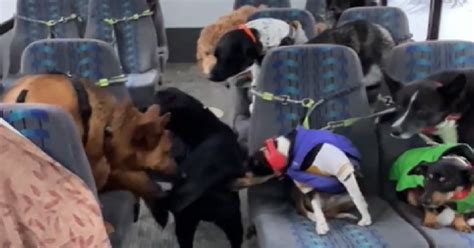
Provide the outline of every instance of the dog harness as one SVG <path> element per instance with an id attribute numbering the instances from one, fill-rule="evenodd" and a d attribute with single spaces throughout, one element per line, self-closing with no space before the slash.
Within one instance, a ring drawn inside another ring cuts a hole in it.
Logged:
<path id="1" fill-rule="evenodd" d="M 390 171 L 389 175 L 389 179 L 396 182 L 396 191 L 399 192 L 424 186 L 424 177 L 419 175 L 409 175 L 410 172 L 419 165 L 423 163 L 432 163 L 437 161 L 445 155 L 453 153 L 464 157 L 469 161 L 474 161 L 474 152 L 471 147 L 466 144 L 440 144 L 435 146 L 423 147 L 411 149 L 405 152 L 397 158 Z M 456 211 L 462 213 L 471 212 L 474 208 L 474 192 L 463 191 L 455 195 L 454 198 L 456 202 Z"/>
<path id="2" fill-rule="evenodd" d="M 248 36 L 256 43 L 256 39 L 252 32 L 248 29 L 256 29 L 259 33 L 259 40 L 262 44 L 264 53 L 270 49 L 276 47 L 278 47 L 283 39 L 288 37 L 291 38 L 294 36 L 292 27 L 286 22 L 278 19 L 270 18 L 260 18 L 246 23 L 245 26 L 248 31 L 245 31 L 246 29 L 241 27 L 240 29 L 244 30 Z"/>
<path id="3" fill-rule="evenodd" d="M 359 167 L 361 156 L 359 152 L 354 146 L 350 140 L 343 136 L 324 130 L 314 130 L 306 129 L 302 127 L 298 127 L 292 150 L 293 157 L 290 162 L 288 168 L 287 173 L 290 178 L 295 181 L 303 192 L 308 191 L 302 189 L 307 188 L 320 192 L 333 193 L 340 193 L 345 192 L 345 188 L 338 178 L 344 177 L 350 173 L 354 171 L 354 166 Z M 312 164 L 307 168 L 302 168 L 306 156 L 318 145 L 322 145 L 315 159 L 316 164 Z M 337 149 L 345 154 L 338 157 L 336 150 Z M 320 172 L 330 175 L 324 177 Z"/>

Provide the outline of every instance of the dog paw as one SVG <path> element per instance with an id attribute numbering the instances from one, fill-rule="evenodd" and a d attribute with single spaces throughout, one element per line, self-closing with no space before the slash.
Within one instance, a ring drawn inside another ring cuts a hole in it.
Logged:
<path id="1" fill-rule="evenodd" d="M 455 229 L 460 232 L 468 233 L 472 232 L 472 228 L 468 225 L 467 224 L 465 225 L 457 225 L 456 224 Z"/>
<path id="2" fill-rule="evenodd" d="M 358 223 L 359 226 L 368 226 L 372 224 L 371 217 L 369 216 L 367 217 L 362 217 L 362 218 Z"/>
<path id="3" fill-rule="evenodd" d="M 436 222 L 424 222 L 423 225 L 429 228 L 435 229 L 439 229 L 440 227 L 440 225 Z"/>
<path id="4" fill-rule="evenodd" d="M 316 230 L 317 234 L 322 235 L 324 235 L 328 233 L 329 231 L 329 227 L 327 223 L 325 222 L 318 222 L 316 225 Z"/>

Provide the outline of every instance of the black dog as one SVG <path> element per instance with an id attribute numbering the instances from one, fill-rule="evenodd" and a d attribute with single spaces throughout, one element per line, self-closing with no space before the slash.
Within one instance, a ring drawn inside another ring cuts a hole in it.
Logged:
<path id="1" fill-rule="evenodd" d="M 244 163 L 247 157 L 245 152 L 237 142 L 237 137 L 231 129 L 223 123 L 199 101 L 191 96 L 175 88 L 170 88 L 157 92 L 154 102 L 160 105 L 162 114 L 170 112 L 173 116 L 167 127 L 186 145 L 188 151 L 180 165 L 180 169 L 186 174 L 186 178 L 176 183 L 170 193 L 168 203 L 170 211 L 174 214 L 176 222 L 176 234 L 181 248 L 193 247 L 194 234 L 200 221 L 206 221 L 213 222 L 224 231 L 233 248 L 240 248 L 243 240 L 243 228 L 241 218 L 239 193 L 230 189 L 229 185 L 235 179 L 243 175 L 244 169 Z"/>
<path id="2" fill-rule="evenodd" d="M 386 75 L 386 82 L 393 96 L 398 108 L 399 116 L 393 123 L 392 128 L 392 136 L 403 139 L 407 139 L 418 133 L 422 133 L 434 138 L 438 138 L 445 143 L 448 142 L 457 142 L 466 143 L 472 146 L 474 145 L 474 109 L 471 103 L 474 98 L 474 70 L 455 70 L 441 72 L 424 79 L 403 84 Z"/>

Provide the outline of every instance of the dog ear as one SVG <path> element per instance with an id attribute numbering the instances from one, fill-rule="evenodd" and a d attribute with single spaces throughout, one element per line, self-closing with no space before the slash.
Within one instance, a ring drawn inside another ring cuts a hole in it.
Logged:
<path id="1" fill-rule="evenodd" d="M 428 168 L 429 164 L 423 163 L 425 164 L 420 164 L 415 167 L 415 168 L 410 171 L 408 175 L 412 175 L 425 176 L 428 170 Z"/>
<path id="2" fill-rule="evenodd" d="M 454 78 L 454 79 L 449 82 L 445 82 L 442 86 L 437 89 L 443 96 L 450 100 L 454 100 L 458 99 L 462 96 L 463 92 L 464 89 L 467 83 L 467 79 L 465 75 L 466 74 L 461 73 Z"/>
<path id="3" fill-rule="evenodd" d="M 171 120 L 171 113 L 169 112 L 167 113 L 166 113 L 160 117 L 160 121 L 162 126 L 165 127 L 168 125 Z"/>
<path id="4" fill-rule="evenodd" d="M 139 113 L 138 120 L 135 127 L 133 134 L 132 141 L 133 145 L 139 147 L 146 149 L 153 149 L 158 143 L 161 135 L 162 135 L 161 131 L 164 127 L 162 124 L 162 120 L 160 116 L 160 107 L 155 104 L 150 106 L 145 113 Z M 166 115 L 165 120 L 171 117 L 170 115 Z"/>
<path id="5" fill-rule="evenodd" d="M 388 87 L 391 94 L 394 95 L 401 89 L 403 88 L 403 84 L 400 82 L 394 79 L 384 70 L 382 70 L 384 76 L 384 80 Z"/>

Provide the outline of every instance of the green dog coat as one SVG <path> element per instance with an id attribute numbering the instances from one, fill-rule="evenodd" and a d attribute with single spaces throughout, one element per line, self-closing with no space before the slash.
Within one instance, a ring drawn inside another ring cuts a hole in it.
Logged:
<path id="1" fill-rule="evenodd" d="M 443 155 L 454 154 L 462 156 L 468 159 L 468 161 L 474 161 L 474 153 L 471 147 L 466 144 L 441 144 L 435 146 L 416 148 L 409 150 L 400 155 L 393 165 L 390 171 L 389 178 L 391 180 L 396 181 L 396 191 L 399 192 L 406 190 L 424 186 L 424 177 L 419 175 L 408 175 L 417 165 L 424 163 L 432 163 L 440 159 Z M 471 192 L 467 197 L 456 202 L 457 207 L 456 211 L 460 213 L 472 212 L 474 209 L 474 192 Z"/>

